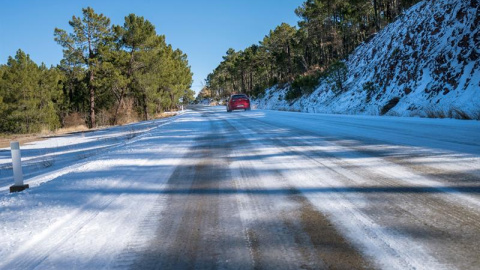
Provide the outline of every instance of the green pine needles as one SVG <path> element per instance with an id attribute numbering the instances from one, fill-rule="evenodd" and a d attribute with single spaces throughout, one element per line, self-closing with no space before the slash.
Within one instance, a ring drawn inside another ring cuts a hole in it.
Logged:
<path id="1" fill-rule="evenodd" d="M 126 16 L 123 25 L 111 25 L 110 19 L 89 7 L 84 9 L 80 17 L 73 16 L 69 23 L 71 28 L 67 30 L 55 28 L 54 39 L 63 48 L 63 58 L 57 66 L 48 68 L 43 63 L 39 66 L 30 59 L 29 55 L 19 49 L 15 57 L 9 57 L 7 65 L 0 65 L 0 133 L 31 133 L 68 126 L 72 122 L 78 123 L 78 119 L 92 128 L 101 125 L 114 125 L 142 119 L 150 119 L 167 110 L 175 110 L 180 104 L 190 102 L 194 97 L 194 91 L 190 89 L 193 80 L 191 71 L 186 54 L 166 43 L 164 35 L 157 34 L 154 27 L 148 20 L 134 14 Z"/>

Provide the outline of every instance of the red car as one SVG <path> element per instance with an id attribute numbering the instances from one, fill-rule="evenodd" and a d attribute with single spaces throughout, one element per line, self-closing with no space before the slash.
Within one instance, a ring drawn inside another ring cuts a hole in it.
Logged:
<path id="1" fill-rule="evenodd" d="M 250 101 L 247 95 L 243 94 L 234 94 L 228 99 L 227 104 L 227 112 L 232 112 L 230 111 L 242 109 L 246 111 L 251 109 L 250 102 Z"/>

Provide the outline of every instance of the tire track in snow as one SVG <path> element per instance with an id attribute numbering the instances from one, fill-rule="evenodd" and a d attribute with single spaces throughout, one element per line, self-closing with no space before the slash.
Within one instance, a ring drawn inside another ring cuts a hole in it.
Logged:
<path id="1" fill-rule="evenodd" d="M 82 237 L 90 238 L 89 231 L 98 229 L 98 224 L 104 224 L 105 220 L 111 221 L 107 228 L 114 231 L 118 229 L 129 229 L 130 221 L 134 223 L 137 217 L 130 218 L 130 213 L 134 213 L 140 207 L 151 207 L 148 205 L 139 205 L 135 202 L 131 203 L 132 197 L 129 192 L 139 189 L 139 184 L 147 185 L 155 180 L 155 171 L 133 170 L 125 175 L 122 171 L 112 176 L 116 180 L 101 188 L 106 191 L 91 191 L 99 194 L 90 198 L 78 208 L 64 216 L 44 230 L 32 236 L 32 238 L 24 242 L 18 249 L 2 260 L 0 269 L 35 269 L 71 267 L 77 265 L 110 265 L 113 258 L 111 252 L 115 252 L 116 244 L 121 244 L 125 236 L 118 239 L 111 239 L 115 244 L 108 243 L 105 237 L 110 236 L 108 232 L 94 240 L 104 242 L 100 245 L 94 247 L 102 246 L 103 250 L 89 250 L 88 241 Z M 101 155 L 106 160 L 91 160 L 74 167 L 77 174 L 90 171 L 95 168 L 103 168 L 113 156 L 117 157 L 113 150 L 120 150 L 116 148 Z M 124 145 L 130 145 L 152 135 L 159 126 L 137 137 L 139 138 Z M 129 207 L 113 217 L 109 218 L 110 213 L 116 213 L 115 209 L 109 212 L 108 208 L 115 208 L 120 205 Z M 175 150 L 182 151 L 177 145 L 167 145 L 162 150 L 167 152 Z M 150 162 L 145 158 L 137 166 Z M 99 264 L 96 260 L 101 260 L 104 264 Z M 149 199 L 143 199 L 138 202 L 145 202 Z M 127 230 L 124 234 L 131 234 Z M 167 170 L 163 172 L 169 174 Z M 81 251 L 76 253 L 72 251 Z M 111 155 L 110 159 L 107 154 Z"/>
<path id="2" fill-rule="evenodd" d="M 130 265 L 131 269 L 189 269 L 200 268 L 243 269 L 248 268 L 249 263 L 247 250 L 241 247 L 244 240 L 240 230 L 236 230 L 240 224 L 232 214 L 236 206 L 235 200 L 230 196 L 223 196 L 221 189 L 229 187 L 228 152 L 230 151 L 229 146 L 224 144 L 228 132 L 221 123 L 210 113 L 204 111 L 200 129 L 194 131 L 198 136 L 190 150 L 185 154 L 185 158 L 192 162 L 185 162 L 178 166 L 172 174 L 164 191 L 164 199 L 161 203 L 168 205 L 159 213 L 154 213 L 158 225 L 152 238 L 137 254 L 135 261 Z"/>
<path id="3" fill-rule="evenodd" d="M 51 225 L 45 230 L 35 235 L 25 243 L 15 252 L 4 259 L 4 265 L 0 265 L 1 269 L 33 269 L 40 266 L 45 260 L 65 243 L 69 241 L 73 237 L 87 224 L 96 217 L 99 213 L 107 208 L 118 196 L 112 196 L 106 200 L 104 195 L 97 195 L 80 208 L 72 212 L 65 216 L 60 220 Z M 98 211 L 88 211 L 92 208 L 96 208 Z"/>
<path id="4" fill-rule="evenodd" d="M 92 155 L 80 162 L 76 162 L 79 160 L 72 160 L 71 164 L 69 164 L 62 168 L 53 171 L 38 175 L 29 179 L 24 180 L 25 184 L 29 184 L 31 188 L 38 186 L 42 184 L 56 179 L 57 178 L 65 175 L 82 169 L 82 167 L 86 166 L 93 161 L 97 160 L 103 156 L 137 142 L 141 140 L 150 133 L 166 125 L 170 124 L 178 119 L 178 117 L 172 117 L 165 120 L 159 120 L 160 123 L 151 128 L 144 130 L 142 134 L 122 143 L 116 144 L 110 147 L 105 149 L 99 154 Z M 9 190 L 10 185 L 5 186 L 0 186 L 0 192 L 4 192 Z"/>
<path id="5" fill-rule="evenodd" d="M 260 159 L 256 158 L 263 155 L 257 143 L 248 142 L 250 137 L 254 142 L 263 141 L 262 138 L 251 137 L 257 134 L 239 123 L 230 123 L 248 143 L 242 147 L 236 144 L 233 157 L 234 163 L 233 171 L 238 192 L 237 196 L 240 208 L 240 212 L 256 269 L 373 269 L 372 264 L 357 251 L 352 246 L 331 224 L 328 218 L 315 210 L 308 200 L 285 179 L 282 171 L 276 167 L 270 169 L 271 164 L 266 164 Z M 245 158 L 245 154 L 248 154 L 250 158 Z"/>
<path id="6" fill-rule="evenodd" d="M 277 165 L 278 170 L 283 170 L 286 176 L 321 212 L 329 214 L 334 222 L 360 250 L 364 251 L 368 256 L 374 257 L 379 265 L 398 269 L 411 268 L 417 268 L 422 269 L 427 263 L 430 268 L 439 269 L 445 267 L 436 261 L 426 250 L 420 247 L 413 247 L 408 239 L 400 237 L 393 231 L 387 228 L 382 228 L 379 224 L 357 209 L 361 209 L 368 204 L 361 194 L 344 194 L 337 192 L 337 186 L 331 184 L 338 183 L 337 176 L 343 176 L 334 170 L 329 172 L 329 177 L 322 176 L 329 169 L 339 167 L 334 164 L 327 165 L 311 163 L 313 158 L 305 160 L 308 155 L 302 150 L 306 147 L 301 147 L 297 150 L 280 138 L 276 137 L 271 131 L 279 130 L 279 127 L 266 124 L 255 119 L 248 121 L 231 121 L 233 125 L 238 126 L 241 131 L 246 133 L 248 129 L 250 134 L 263 134 L 261 138 L 255 138 L 254 142 L 258 145 L 257 149 L 270 149 L 275 148 L 278 152 L 274 155 L 264 155 L 278 160 Z M 308 184 L 318 190 L 332 190 L 327 193 L 310 192 L 311 188 L 303 188 Z M 290 173 L 292 165 L 300 167 L 308 167 L 308 169 Z M 290 134 L 285 138 L 300 138 L 306 135 L 299 133 Z M 348 221 L 337 213 L 341 213 L 350 217 Z M 322 165 L 322 171 L 314 170 L 318 165 Z M 297 182 L 300 177 L 305 183 Z M 282 132 L 292 132 L 285 128 Z M 362 202 L 359 206 L 355 201 Z M 347 175 L 353 174 L 347 171 Z M 307 135 L 311 138 L 312 134 Z"/>

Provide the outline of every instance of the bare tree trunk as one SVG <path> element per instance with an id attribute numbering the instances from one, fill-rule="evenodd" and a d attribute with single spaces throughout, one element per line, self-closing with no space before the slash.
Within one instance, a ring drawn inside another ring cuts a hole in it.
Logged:
<path id="1" fill-rule="evenodd" d="M 146 93 L 143 93 L 143 97 L 142 95 L 143 101 L 143 106 L 144 116 L 144 120 L 148 120 L 149 119 L 148 112 L 147 96 Z"/>
<path id="2" fill-rule="evenodd" d="M 287 48 L 288 62 L 288 76 L 287 74 L 288 80 L 292 80 L 293 78 L 293 74 L 292 76 L 293 72 L 292 64 L 291 49 L 290 44 L 287 44 Z"/>
<path id="3" fill-rule="evenodd" d="M 116 108 L 115 113 L 112 120 L 112 125 L 116 125 L 117 123 L 118 114 L 121 106 L 122 106 L 124 94 L 125 92 L 125 88 L 122 88 L 119 95 L 117 96 L 118 104 Z"/>
<path id="4" fill-rule="evenodd" d="M 373 0 L 374 10 L 374 20 L 376 32 L 379 32 L 380 30 L 379 22 L 378 19 L 379 19 L 378 16 L 378 11 L 377 0 Z"/>
<path id="5" fill-rule="evenodd" d="M 245 72 L 243 68 L 242 67 L 241 78 L 241 83 L 242 91 L 240 92 L 245 92 L 246 88 L 245 83 Z"/>
<path id="6" fill-rule="evenodd" d="M 95 114 L 95 89 L 93 85 L 94 78 L 94 74 L 93 71 L 90 71 L 89 85 L 90 99 L 90 128 L 92 128 L 96 127 Z"/>
<path id="7" fill-rule="evenodd" d="M 94 57 L 94 53 L 92 48 L 91 39 L 89 36 L 88 41 L 89 54 L 88 59 L 88 66 L 90 70 L 89 79 L 89 86 L 88 84 L 90 95 L 90 128 L 92 128 L 96 127 L 95 114 L 95 89 L 93 84 L 94 78 L 94 74 L 92 60 Z"/>
<path id="8" fill-rule="evenodd" d="M 253 73 L 250 69 L 249 78 L 250 76 L 249 80 L 250 78 L 249 88 L 249 92 L 251 93 L 253 89 Z"/>

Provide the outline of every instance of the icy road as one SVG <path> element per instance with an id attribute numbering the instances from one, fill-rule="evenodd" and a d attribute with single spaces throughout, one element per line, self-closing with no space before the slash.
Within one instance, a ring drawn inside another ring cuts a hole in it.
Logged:
<path id="1" fill-rule="evenodd" d="M 438 119 L 321 115 L 257 110 L 227 113 L 224 107 L 195 107 L 175 117 L 49 139 L 22 146 L 23 171 L 30 190 L 9 194 L 8 187 L 13 183 L 9 149 L 0 149 L 0 269 L 304 269 L 480 269 L 480 122 Z"/>

